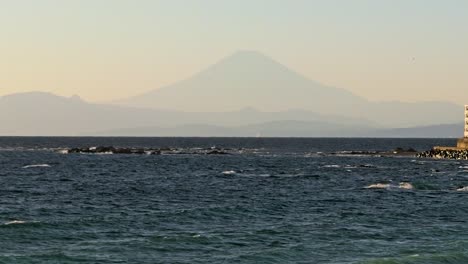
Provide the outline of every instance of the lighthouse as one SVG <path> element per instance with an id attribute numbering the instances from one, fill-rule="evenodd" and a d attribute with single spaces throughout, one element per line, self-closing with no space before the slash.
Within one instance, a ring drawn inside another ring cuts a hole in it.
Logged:
<path id="1" fill-rule="evenodd" d="M 457 147 L 450 147 L 436 146 L 432 148 L 432 150 L 420 153 L 416 156 L 426 158 L 449 159 L 468 160 L 468 105 L 464 105 L 464 131 L 463 138 L 457 139 Z"/>
<path id="2" fill-rule="evenodd" d="M 464 125 L 465 123 L 464 128 L 464 137 L 465 139 L 468 138 L 468 105 L 465 105 L 465 120 Z"/>
<path id="3" fill-rule="evenodd" d="M 457 148 L 462 149 L 468 149 L 468 105 L 465 105 L 464 110 L 464 137 L 460 139 L 458 139 L 457 144 Z"/>

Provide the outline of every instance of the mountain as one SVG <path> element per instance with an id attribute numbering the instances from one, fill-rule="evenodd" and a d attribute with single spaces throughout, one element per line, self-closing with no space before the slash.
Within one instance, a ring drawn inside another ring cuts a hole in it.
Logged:
<path id="1" fill-rule="evenodd" d="M 92 134 L 102 136 L 140 136 L 144 137 L 153 136 L 159 136 L 202 137 L 207 135 L 221 137 L 367 137 L 390 138 L 458 138 L 462 136 L 463 132 L 463 124 L 448 124 L 420 127 L 416 127 L 389 129 L 374 129 L 367 127 L 347 126 L 347 125 L 317 121 L 275 121 L 271 122 L 231 127 L 197 124 L 168 127 L 138 127 L 99 131 Z"/>
<path id="2" fill-rule="evenodd" d="M 341 113 L 335 108 L 341 106 L 345 107 L 365 103 L 365 99 L 358 97 L 345 90 L 323 85 L 307 79 L 268 57 L 256 51 L 239 51 L 204 70 L 190 78 L 168 86 L 119 102 L 128 105 L 142 107 L 153 107 L 195 112 L 210 112 L 233 111 L 252 106 L 263 111 L 283 111 L 291 109 L 318 110 L 322 113 Z"/>
<path id="3" fill-rule="evenodd" d="M 464 118 L 463 115 L 463 106 L 448 102 L 441 101 L 421 102 L 410 103 L 406 102 L 390 101 L 385 102 L 372 102 L 364 106 L 364 112 L 359 115 L 351 115 L 354 117 L 358 117 L 365 118 L 390 128 L 399 127 L 407 127 L 430 126 L 441 124 L 457 123 Z"/>
<path id="4" fill-rule="evenodd" d="M 31 92 L 5 96 L 0 98 L 0 135 L 45 136 L 55 136 L 97 135 L 99 131 L 126 131 L 122 135 L 134 136 L 140 134 L 133 128 L 150 127 L 158 127 L 167 131 L 171 128 L 176 127 L 185 131 L 196 131 L 187 129 L 199 124 L 197 135 L 209 136 L 220 135 L 224 132 L 231 131 L 230 127 L 241 126 L 249 124 L 272 122 L 283 120 L 296 120 L 300 122 L 328 122 L 347 126 L 372 129 L 378 126 L 364 119 L 352 119 L 339 116 L 326 116 L 307 111 L 295 110 L 280 112 L 262 112 L 252 108 L 242 109 L 238 111 L 210 113 L 198 112 L 193 113 L 126 107 L 111 105 L 91 104 L 75 96 L 68 98 L 40 92 Z M 180 132 L 168 132 L 167 135 L 175 135 Z M 212 127 L 224 127 L 217 131 Z M 160 132 L 153 134 L 144 134 L 158 136 Z"/>
<path id="5" fill-rule="evenodd" d="M 40 92 L 31 92 L 0 97 L 0 135 L 21 136 L 76 136 L 80 135 L 95 136 L 246 136 L 250 137 L 257 136 L 337 137 L 461 137 L 463 129 L 462 124 L 386 129 L 364 119 L 352 118 L 330 115 L 324 115 L 302 110 L 293 110 L 278 112 L 264 112 L 251 108 L 242 109 L 238 111 L 210 113 L 199 112 L 193 113 L 126 107 L 111 105 L 90 104 L 76 96 L 68 98 Z"/>
<path id="6" fill-rule="evenodd" d="M 102 136 L 125 136 L 129 135 L 136 136 L 158 136 L 201 137 L 209 135 L 219 137 L 343 137 L 358 136 L 364 133 L 368 133 L 370 128 L 364 128 L 357 126 L 332 123 L 321 121 L 274 121 L 270 122 L 231 127 L 197 124 L 185 125 L 170 127 L 142 127 L 100 131 L 94 134 Z"/>
<path id="7" fill-rule="evenodd" d="M 400 127 L 430 125 L 441 123 L 455 123 L 460 120 L 461 106 L 448 102 L 422 102 L 414 103 L 387 101 L 383 102 L 372 102 L 343 89 L 324 85 L 314 81 L 310 80 L 268 57 L 256 51 L 239 51 L 187 79 L 168 86 L 157 89 L 141 95 L 115 102 L 126 106 L 166 109 L 188 112 L 218 112 L 235 111 L 252 106 L 262 111 L 271 112 L 280 112 L 295 109 L 325 115 L 332 115 L 369 120 L 387 127 Z"/>
<path id="8" fill-rule="evenodd" d="M 411 136 L 451 136 L 460 134 L 457 127 L 436 124 L 455 124 L 463 118 L 463 107 L 447 102 L 418 102 L 414 103 L 390 101 L 382 102 L 372 102 L 341 89 L 323 85 L 306 78 L 258 52 L 242 51 L 234 54 L 211 66 L 207 69 L 184 81 L 120 102 L 124 105 L 88 103 L 77 96 L 68 98 L 41 92 L 14 94 L 0 97 L 0 135 L 61 136 L 88 135 L 135 135 L 156 136 L 160 135 L 209 136 L 254 136 L 258 134 L 265 136 Z"/>
<path id="9" fill-rule="evenodd" d="M 33 135 L 37 136 L 48 135 L 77 135 L 87 131 L 93 131 L 104 127 L 113 128 L 118 128 L 122 126 L 139 126 L 147 124 L 154 116 L 151 111 L 113 106 L 90 104 L 82 100 L 76 96 L 69 98 L 57 96 L 49 93 L 35 92 L 30 92 L 5 96 L 0 98 L 0 135 Z"/>
<path id="10" fill-rule="evenodd" d="M 445 124 L 428 126 L 414 127 L 403 128 L 387 129 L 383 130 L 373 131 L 369 133 L 370 136 L 381 137 L 389 137 L 412 138 L 459 138 L 463 137 L 464 126 L 462 122 L 457 124 Z"/>

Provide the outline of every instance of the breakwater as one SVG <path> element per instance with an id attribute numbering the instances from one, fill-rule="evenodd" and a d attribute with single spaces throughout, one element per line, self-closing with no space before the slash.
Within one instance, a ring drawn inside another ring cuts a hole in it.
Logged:
<path id="1" fill-rule="evenodd" d="M 454 148 L 453 148 L 434 147 L 434 148 L 428 151 L 422 152 L 417 154 L 417 157 L 422 158 L 446 159 L 467 160 L 468 160 L 468 149 Z"/>

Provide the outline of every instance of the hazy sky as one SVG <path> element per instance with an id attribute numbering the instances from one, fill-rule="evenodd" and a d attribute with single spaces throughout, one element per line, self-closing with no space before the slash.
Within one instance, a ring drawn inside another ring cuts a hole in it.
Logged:
<path id="1" fill-rule="evenodd" d="M 270 56 L 313 80 L 347 89 L 372 100 L 396 100 L 409 101 L 442 99 L 468 104 L 468 1 L 464 0 L 169 0 L 147 0 L 0 0 L 0 95 L 34 90 L 47 91 L 66 96 L 77 94 L 90 101 L 103 101 L 135 95 L 185 78 L 237 50 L 257 50 Z"/>

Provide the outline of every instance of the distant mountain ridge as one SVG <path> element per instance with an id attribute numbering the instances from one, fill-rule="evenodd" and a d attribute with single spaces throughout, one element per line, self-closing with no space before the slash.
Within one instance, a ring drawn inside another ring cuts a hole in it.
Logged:
<path id="1" fill-rule="evenodd" d="M 459 138 L 463 137 L 464 123 L 457 123 L 455 124 L 444 124 L 428 126 L 412 127 L 405 128 L 383 129 L 375 131 L 369 133 L 369 135 L 377 137 L 385 137 L 408 138 Z"/>
<path id="2" fill-rule="evenodd" d="M 0 136 L 124 136 L 231 136 L 252 137 L 256 136 L 275 137 L 386 137 L 460 137 L 463 131 L 463 124 L 387 129 L 372 122 L 361 119 L 353 119 L 340 116 L 328 116 L 302 110 L 293 110 L 281 112 L 261 112 L 252 108 L 246 108 L 239 111 L 212 113 L 189 113 L 173 111 L 166 111 L 108 105 L 90 104 L 76 96 L 67 98 L 40 92 L 33 92 L 0 97 Z"/>
<path id="3" fill-rule="evenodd" d="M 361 136 L 394 137 L 460 137 L 463 131 L 459 124 L 463 117 L 463 107 L 449 102 L 419 102 L 415 103 L 395 102 L 372 102 L 341 89 L 322 85 L 306 78 L 258 52 L 242 51 L 228 57 L 190 78 L 166 87 L 122 101 L 122 105 L 89 103 L 76 96 L 68 98 L 42 92 L 34 92 L 15 94 L 0 97 L 0 135 L 55 136 L 93 135 L 150 136 L 281 136 L 322 137 L 331 136 L 348 137 Z"/>
<path id="4" fill-rule="evenodd" d="M 95 135 L 102 131 L 110 131 L 126 129 L 148 127 L 156 127 L 165 128 L 199 125 L 200 130 L 197 135 L 212 136 L 210 130 L 203 127 L 232 127 L 287 120 L 295 120 L 299 122 L 311 122 L 315 123 L 326 122 L 341 127 L 372 128 L 379 127 L 375 124 L 364 119 L 351 119 L 338 116 L 328 116 L 306 111 L 296 110 L 281 112 L 261 112 L 251 108 L 243 109 L 239 111 L 211 113 L 192 113 L 128 107 L 87 103 L 76 96 L 70 98 L 62 97 L 47 93 L 37 92 L 31 92 L 0 97 L 0 135 L 44 136 L 49 135 L 62 136 Z M 207 132 L 200 135 L 202 130 Z M 130 132 L 129 136 L 135 135 Z"/>
<path id="5" fill-rule="evenodd" d="M 459 121 L 459 113 L 462 106 L 447 102 L 420 102 L 416 103 L 394 102 L 371 102 L 346 90 L 329 86 L 310 80 L 268 57 L 256 51 L 239 51 L 185 80 L 149 92 L 141 95 L 118 101 L 117 103 L 128 106 L 167 109 L 189 112 L 218 112 L 233 111 L 252 106 L 263 111 L 271 112 L 286 111 L 292 108 L 304 110 L 326 115 L 335 115 L 366 119 L 388 127 L 417 126 L 441 123 L 454 123 Z"/>
<path id="6" fill-rule="evenodd" d="M 374 129 L 366 127 L 362 128 L 322 122 L 280 121 L 273 121 L 275 122 L 262 123 L 250 125 L 231 127 L 197 124 L 185 125 L 170 127 L 143 127 L 125 128 L 113 130 L 105 130 L 96 132 L 91 135 L 106 136 L 126 136 L 130 135 L 144 137 L 158 136 L 195 137 L 203 137 L 207 135 L 218 137 L 365 137 L 388 138 L 458 138 L 462 136 L 463 130 L 463 124 L 449 124 L 419 127 L 388 129 Z M 85 137 L 91 134 L 83 134 Z"/>

